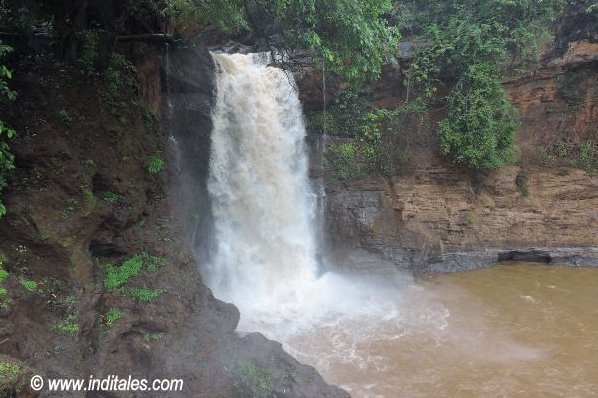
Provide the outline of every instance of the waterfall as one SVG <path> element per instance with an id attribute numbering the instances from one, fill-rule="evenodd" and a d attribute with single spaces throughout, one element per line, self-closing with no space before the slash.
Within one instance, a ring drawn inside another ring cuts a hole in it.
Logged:
<path id="1" fill-rule="evenodd" d="M 211 262 L 205 271 L 208 283 L 217 297 L 235 303 L 244 315 L 275 309 L 283 310 L 285 304 L 298 299 L 298 291 L 315 280 L 316 270 L 315 242 L 313 224 L 315 206 L 308 179 L 308 163 L 304 140 L 306 134 L 299 100 L 290 75 L 280 69 L 268 66 L 269 58 L 265 54 L 235 55 L 212 54 L 217 67 L 217 98 L 213 114 L 212 148 L 208 186 L 211 199 L 215 226 L 216 249 Z"/>

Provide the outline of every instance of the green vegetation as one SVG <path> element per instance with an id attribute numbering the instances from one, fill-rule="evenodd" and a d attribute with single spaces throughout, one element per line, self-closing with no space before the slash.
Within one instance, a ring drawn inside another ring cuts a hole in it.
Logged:
<path id="1" fill-rule="evenodd" d="M 66 109 L 61 109 L 59 112 L 59 116 L 61 119 L 65 124 L 69 124 L 72 123 L 73 119 L 72 118 Z"/>
<path id="2" fill-rule="evenodd" d="M 25 279 L 20 279 L 19 282 L 22 287 L 29 292 L 37 292 L 38 288 L 38 284 L 34 281 Z"/>
<path id="3" fill-rule="evenodd" d="M 72 295 L 70 295 L 63 298 L 56 300 L 57 304 L 66 306 L 70 307 L 74 306 L 77 302 L 78 301 L 76 296 Z"/>
<path id="4" fill-rule="evenodd" d="M 9 274 L 7 271 L 0 267 L 0 283 L 2 283 L 8 278 Z"/>
<path id="5" fill-rule="evenodd" d="M 110 191 L 104 191 L 100 193 L 100 197 L 105 201 L 111 204 L 114 204 L 118 202 L 122 199 L 122 196 L 114 192 Z"/>
<path id="6" fill-rule="evenodd" d="M 461 163 L 476 171 L 484 171 L 500 167 L 514 160 L 516 156 L 515 135 L 517 130 L 516 113 L 509 101 L 501 84 L 502 77 L 512 71 L 520 73 L 534 66 L 546 45 L 551 39 L 549 25 L 564 5 L 564 0 L 551 0 L 539 2 L 535 0 L 434 0 L 423 3 L 415 0 L 406 0 L 404 12 L 399 15 L 398 24 L 403 31 L 420 36 L 428 44 L 417 53 L 409 71 L 408 80 L 431 105 L 439 101 L 435 94 L 442 85 L 439 76 L 453 78 L 457 83 L 444 101 L 448 107 L 448 118 L 439 124 L 440 150 L 456 162 Z"/>
<path id="7" fill-rule="evenodd" d="M 175 17 L 190 16 L 203 17 L 203 22 L 217 27 L 226 32 L 238 32 L 251 31 L 259 37 L 265 39 L 270 48 L 278 48 L 283 58 L 281 62 L 291 66 L 300 61 L 295 56 L 295 52 L 309 50 L 318 62 L 327 66 L 329 70 L 349 80 L 360 81 L 378 78 L 382 64 L 394 57 L 400 35 L 396 28 L 389 26 L 385 17 L 394 8 L 390 0 L 353 1 L 349 0 L 292 0 L 217 0 L 197 3 L 193 0 L 178 0 L 168 2 L 167 13 Z M 267 36 L 264 23 L 269 24 Z"/>
<path id="8" fill-rule="evenodd" d="M 10 170 L 14 169 L 14 157 L 7 141 L 15 137 L 16 136 L 16 132 L 5 124 L 1 119 L 0 121 L 0 218 L 6 213 L 6 209 L 1 199 L 1 194 L 3 189 L 7 184 L 6 176 Z M 10 89 L 7 83 L 12 77 L 11 71 L 4 65 L 0 63 L 0 105 L 4 105 L 8 101 L 14 101 L 16 98 L 16 93 Z M 13 50 L 12 48 L 3 44 L 0 39 L 0 59 Z"/>
<path id="9" fill-rule="evenodd" d="M 359 150 L 356 144 L 352 142 L 345 142 L 328 146 L 324 154 L 327 162 L 335 171 L 336 175 L 339 180 L 355 180 L 363 177 L 365 173 L 358 158 Z"/>
<path id="10" fill-rule="evenodd" d="M 352 89 L 340 94 L 326 113 L 319 113 L 308 118 L 308 128 L 331 135 L 352 138 L 354 142 L 335 143 L 327 149 L 326 158 L 336 171 L 339 179 L 356 179 L 368 172 L 391 177 L 409 162 L 406 147 L 415 141 L 438 146 L 441 152 L 452 160 L 478 172 L 492 170 L 513 162 L 517 156 L 515 137 L 518 129 L 517 114 L 502 85 L 503 79 L 512 73 L 521 74 L 535 67 L 542 52 L 551 39 L 549 26 L 565 4 L 565 0 L 551 0 L 539 2 L 535 0 L 434 0 L 426 2 L 415 0 L 404 0 L 397 3 L 391 22 L 406 36 L 416 37 L 416 53 L 406 73 L 407 102 L 396 110 L 386 110 L 367 105 L 366 94 Z M 574 99 L 579 96 L 579 76 L 565 76 L 560 96 Z M 446 111 L 446 118 L 438 123 L 436 138 L 426 139 L 429 123 L 426 117 L 427 111 Z M 417 130 L 418 137 L 411 135 L 406 130 Z"/>
<path id="11" fill-rule="evenodd" d="M 156 290 L 145 287 L 140 288 L 136 287 L 132 287 L 126 288 L 123 291 L 125 295 L 136 300 L 137 301 L 142 303 L 146 303 L 151 301 L 157 298 L 166 291 L 162 290 Z"/>
<path id="12" fill-rule="evenodd" d="M 163 340 L 166 335 L 165 333 L 146 333 L 148 334 L 144 334 L 143 339 L 144 343 L 148 344 L 149 343 L 153 341 L 159 341 Z"/>
<path id="13" fill-rule="evenodd" d="M 61 322 L 56 326 L 57 330 L 63 333 L 68 334 L 75 334 L 79 333 L 80 329 L 80 327 L 78 323 L 77 322 L 77 316 L 73 314 L 70 314 L 65 320 Z"/>
<path id="14" fill-rule="evenodd" d="M 163 158 L 158 154 L 151 154 L 153 155 L 148 156 L 146 166 L 147 169 L 150 173 L 155 174 L 160 173 L 165 167 L 165 162 Z"/>
<path id="15" fill-rule="evenodd" d="M 27 12 L 23 12 L 23 6 L 19 0 L 6 0 L 0 9 L 0 18 L 4 23 L 3 28 L 14 31 L 25 31 L 29 26 L 51 24 L 56 54 L 65 58 L 78 53 L 77 65 L 84 73 L 95 76 L 97 71 L 105 72 L 106 81 L 117 81 L 109 70 L 111 62 L 114 36 L 120 34 L 162 31 L 169 20 L 175 20 L 178 27 L 203 27 L 210 25 L 228 33 L 251 33 L 259 39 L 264 40 L 268 47 L 279 49 L 283 58 L 281 62 L 290 66 L 301 63 L 301 54 L 308 50 L 320 64 L 326 64 L 328 69 L 350 80 L 363 80 L 376 78 L 380 73 L 382 64 L 393 57 L 398 43 L 399 34 L 397 29 L 389 25 L 387 15 L 394 9 L 391 0 L 354 1 L 350 0 L 294 0 L 214 0 L 210 1 L 184 0 L 138 0 L 106 1 L 106 7 L 113 12 L 102 14 L 95 5 L 86 2 L 69 4 L 62 1 L 49 2 L 42 0 L 33 0 L 27 3 Z M 82 20 L 81 15 L 95 16 Z M 113 68 L 119 72 L 128 68 Z"/>
<path id="16" fill-rule="evenodd" d="M 16 364 L 7 361 L 0 355 L 0 397 L 5 392 L 13 390 L 19 382 L 20 379 L 23 372 L 23 367 Z"/>
<path id="17" fill-rule="evenodd" d="M 158 257 L 152 256 L 145 252 L 142 252 L 125 261 L 119 266 L 115 266 L 111 264 L 107 264 L 105 267 L 105 274 L 104 285 L 108 291 L 114 291 L 122 287 L 132 278 L 138 275 L 143 268 L 151 272 L 155 272 L 160 267 L 164 265 L 164 259 Z"/>
<path id="18" fill-rule="evenodd" d="M 268 369 L 261 368 L 249 362 L 239 361 L 236 366 L 234 372 L 234 384 L 235 388 L 240 395 L 244 397 L 263 398 L 270 398 L 275 396 L 271 373 Z"/>
<path id="19" fill-rule="evenodd" d="M 589 174 L 594 175 L 598 175 L 598 141 L 588 140 L 581 144 L 578 151 L 578 162 L 579 166 L 583 169 Z"/>
<path id="20" fill-rule="evenodd" d="M 500 81 L 491 67 L 486 64 L 473 64 L 463 75 L 448 98 L 449 115 L 447 119 L 439 123 L 438 132 L 440 139 L 441 153 L 450 156 L 457 163 L 463 163 L 472 169 L 482 171 L 498 168 L 513 161 L 516 157 L 515 136 L 518 126 L 516 120 L 516 111 L 508 99 Z"/>
<path id="21" fill-rule="evenodd" d="M 336 137 L 351 139 L 334 142 L 327 146 L 324 155 L 328 165 L 334 170 L 339 180 L 353 180 L 361 178 L 368 174 L 377 174 L 390 178 L 408 165 L 409 159 L 406 150 L 416 141 L 422 141 L 426 138 L 427 125 L 426 108 L 423 102 L 415 100 L 397 109 L 391 110 L 370 106 L 356 90 L 350 89 L 339 94 L 325 115 L 321 112 L 308 117 L 308 126 Z"/>
<path id="22" fill-rule="evenodd" d="M 118 309 L 111 309 L 105 314 L 104 318 L 106 326 L 110 328 L 111 327 L 119 320 L 124 317 L 124 312 Z"/>

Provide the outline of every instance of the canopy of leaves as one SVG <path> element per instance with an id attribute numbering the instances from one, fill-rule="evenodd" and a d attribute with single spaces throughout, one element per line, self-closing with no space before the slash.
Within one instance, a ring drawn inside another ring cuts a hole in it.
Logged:
<path id="1" fill-rule="evenodd" d="M 404 9 L 398 20 L 397 24 L 405 34 L 414 34 L 422 37 L 426 45 L 416 56 L 413 64 L 412 75 L 416 83 L 435 84 L 429 80 L 441 75 L 459 78 L 472 63 L 482 62 L 498 66 L 496 71 L 501 72 L 508 66 L 513 66 L 513 60 L 517 61 L 517 67 L 522 68 L 529 67 L 540 55 L 543 48 L 551 39 L 549 24 L 563 7 L 565 0 L 435 0 L 424 2 L 413 0 L 402 0 Z"/>
<path id="2" fill-rule="evenodd" d="M 340 0 L 216 0 L 209 1 L 197 0 L 171 0 L 168 9 L 174 15 L 188 15 L 195 10 L 195 15 L 203 15 L 205 22 L 228 32 L 252 31 L 259 37 L 265 40 L 270 47 L 282 51 L 287 58 L 283 62 L 291 61 L 296 53 L 311 49 L 311 55 L 344 78 L 356 81 L 373 79 L 379 76 L 382 64 L 394 56 L 398 44 L 399 34 L 397 29 L 388 25 L 386 16 L 392 9 L 391 0 L 370 0 L 366 1 Z"/>
<path id="3" fill-rule="evenodd" d="M 297 59 L 297 50 L 304 54 L 306 50 L 310 50 L 310 55 L 345 78 L 361 81 L 379 77 L 382 64 L 394 56 L 399 38 L 398 30 L 388 25 L 386 16 L 393 8 L 391 0 L 370 0 L 366 1 L 344 0 L 120 0 L 108 0 L 100 2 L 74 2 L 67 0 L 7 0 L 0 3 L 0 15 L 1 25 L 9 25 L 14 29 L 23 29 L 34 24 L 44 23 L 51 27 L 56 40 L 65 52 L 78 40 L 78 34 L 92 28 L 102 29 L 114 33 L 157 33 L 166 31 L 168 20 L 176 20 L 179 25 L 192 24 L 199 27 L 212 26 L 228 33 L 252 32 L 254 36 L 266 42 L 268 47 L 275 48 L 286 55 L 285 62 Z"/>

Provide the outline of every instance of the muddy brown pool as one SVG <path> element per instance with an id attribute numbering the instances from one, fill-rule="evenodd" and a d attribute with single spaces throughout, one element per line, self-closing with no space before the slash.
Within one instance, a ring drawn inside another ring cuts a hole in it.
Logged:
<path id="1" fill-rule="evenodd" d="M 492 268 L 459 274 L 435 275 L 403 288 L 399 295 L 388 297 L 398 312 L 371 316 L 324 318 L 311 329 L 288 335 L 272 336 L 283 340 L 287 349 L 300 360 L 313 365 L 322 373 L 328 382 L 342 386 L 355 397 L 598 397 L 598 269 L 515 263 Z"/>

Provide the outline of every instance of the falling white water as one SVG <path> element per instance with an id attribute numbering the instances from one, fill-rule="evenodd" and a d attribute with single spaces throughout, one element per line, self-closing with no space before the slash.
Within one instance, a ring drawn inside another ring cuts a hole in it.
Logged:
<path id="1" fill-rule="evenodd" d="M 313 196 L 309 189 L 307 157 L 304 145 L 305 131 L 300 103 L 289 76 L 282 70 L 267 66 L 269 58 L 263 54 L 241 55 L 222 55 L 212 54 L 217 66 L 217 100 L 213 114 L 212 148 L 208 188 L 211 196 L 215 224 L 216 252 L 208 271 L 209 282 L 217 297 L 237 304 L 243 313 L 249 314 L 295 300 L 298 290 L 315 280 L 316 270 L 313 223 Z"/>

